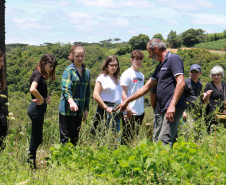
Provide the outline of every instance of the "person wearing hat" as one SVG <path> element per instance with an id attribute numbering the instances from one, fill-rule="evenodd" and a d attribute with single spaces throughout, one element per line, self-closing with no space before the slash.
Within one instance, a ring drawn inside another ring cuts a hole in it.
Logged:
<path id="1" fill-rule="evenodd" d="M 185 79 L 185 84 L 184 93 L 186 104 L 186 111 L 184 111 L 182 116 L 184 121 L 186 121 L 188 117 L 188 112 L 192 112 L 191 111 L 201 114 L 200 110 L 201 111 L 200 107 L 196 102 L 197 98 L 201 95 L 201 93 L 203 86 L 201 82 L 200 83 L 199 78 L 202 72 L 201 73 L 201 69 L 200 65 L 196 64 L 192 64 L 190 68 L 189 73 L 190 74 L 189 78 Z M 208 92 L 202 94 L 202 98 L 200 102 L 205 104 L 208 103 L 211 92 L 212 91 L 208 91 Z"/>

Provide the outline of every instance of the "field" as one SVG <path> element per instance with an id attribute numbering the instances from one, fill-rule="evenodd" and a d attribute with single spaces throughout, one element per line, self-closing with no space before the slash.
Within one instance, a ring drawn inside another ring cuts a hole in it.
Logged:
<path id="1" fill-rule="evenodd" d="M 220 50 L 224 51 L 226 46 L 226 39 L 220 39 L 220 40 L 208 42 L 196 44 L 194 47 L 197 48 L 207 49 L 214 50 Z"/>
<path id="2" fill-rule="evenodd" d="M 160 142 L 156 144 L 151 141 L 154 114 L 150 106 L 149 95 L 145 96 L 145 117 L 138 136 L 127 145 L 121 145 L 115 141 L 115 136 L 110 130 L 108 133 L 98 132 L 95 137 L 90 134 L 90 129 L 96 106 L 96 104 L 91 97 L 90 109 L 87 121 L 82 124 L 79 143 L 76 149 L 70 144 L 64 146 L 60 145 L 58 116 L 61 78 L 63 71 L 70 62 L 67 59 L 70 44 L 61 45 L 57 44 L 50 46 L 27 46 L 23 48 L 8 48 L 7 53 L 7 76 L 9 100 L 9 112 L 11 113 L 9 119 L 9 133 L 6 139 L 6 146 L 4 151 L 0 152 L 0 184 L 67 184 L 71 185 L 78 184 L 137 184 L 195 184 L 226 184 L 226 130 L 223 124 L 219 124 L 216 128 L 212 128 L 211 134 L 207 134 L 205 121 L 203 115 L 193 123 L 189 121 L 179 126 L 178 141 L 172 149 L 168 146 L 163 146 Z M 26 163 L 28 155 L 28 151 L 31 132 L 31 122 L 27 114 L 27 109 L 30 103 L 30 96 L 28 79 L 40 58 L 47 51 L 52 53 L 57 57 L 58 65 L 56 71 L 56 80 L 48 86 L 52 101 L 46 112 L 43 133 L 43 142 L 38 149 L 37 164 L 38 170 L 32 171 Z M 210 81 L 209 72 L 213 66 L 219 65 L 226 69 L 226 61 L 224 51 L 217 51 L 221 54 L 212 53 L 207 50 L 192 48 L 184 48 L 179 50 L 170 50 L 180 55 L 184 63 L 185 78 L 189 77 L 189 71 L 190 65 L 196 63 L 202 66 L 202 74 L 200 79 L 204 86 Z M 97 46 L 87 46 L 85 64 L 90 69 L 92 90 L 96 79 L 100 71 L 102 61 L 110 54 L 115 54 L 116 50 Z M 141 70 L 145 77 L 145 82 L 149 79 L 153 73 L 157 63 L 150 59 L 146 50 L 144 52 L 145 56 Z M 121 73 L 131 65 L 130 58 L 130 53 L 118 56 L 119 57 Z"/>
<path id="3" fill-rule="evenodd" d="M 58 107 L 60 98 L 56 95 L 52 97 L 52 103 L 48 108 L 45 118 L 43 144 L 39 147 L 37 161 L 38 170 L 32 171 L 26 163 L 29 144 L 31 124 L 26 112 L 29 102 L 29 94 L 23 94 L 20 92 L 16 92 L 10 94 L 9 101 L 9 109 L 14 115 L 15 119 L 10 119 L 9 132 L 6 142 L 6 147 L 4 151 L 0 153 L 0 184 L 86 184 L 225 184 L 226 176 L 226 131 L 223 127 L 223 125 L 219 125 L 210 135 L 206 133 L 206 126 L 202 117 L 192 125 L 188 122 L 180 125 L 178 142 L 171 148 L 168 146 L 164 146 L 159 142 L 158 144 L 151 142 L 150 133 L 150 127 L 143 125 L 140 129 L 139 135 L 127 146 L 115 142 L 114 136 L 110 131 L 108 134 L 98 133 L 96 137 L 90 136 L 90 128 L 96 105 L 92 101 L 88 120 L 82 124 L 79 143 L 76 149 L 70 144 L 63 146 L 59 144 Z M 144 123 L 153 123 L 153 112 L 150 107 L 146 107 Z"/>

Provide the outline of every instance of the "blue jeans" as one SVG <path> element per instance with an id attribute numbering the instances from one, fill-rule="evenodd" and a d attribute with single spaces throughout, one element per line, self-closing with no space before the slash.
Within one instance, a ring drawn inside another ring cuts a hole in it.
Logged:
<path id="1" fill-rule="evenodd" d="M 102 121 L 106 122 L 104 124 L 107 129 L 112 128 L 118 133 L 120 130 L 120 114 L 116 114 L 115 112 L 110 115 L 108 112 L 98 105 L 94 116 L 93 118 L 93 122 L 92 126 L 90 130 L 91 134 L 93 134 L 95 135 L 97 130 L 99 131 L 101 130 L 100 125 Z"/>
<path id="2" fill-rule="evenodd" d="M 107 127 L 110 128 L 108 127 L 112 128 L 113 131 L 119 133 L 120 129 L 120 117 L 117 115 L 119 114 L 113 113 L 110 115 L 108 112 L 107 114 Z"/>

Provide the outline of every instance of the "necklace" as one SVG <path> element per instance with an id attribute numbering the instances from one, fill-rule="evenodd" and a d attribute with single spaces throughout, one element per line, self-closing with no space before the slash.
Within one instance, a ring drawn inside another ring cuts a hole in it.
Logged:
<path id="1" fill-rule="evenodd" d="M 223 88 L 221 83 L 217 84 L 214 84 L 217 89 L 221 92 L 223 91 Z"/>

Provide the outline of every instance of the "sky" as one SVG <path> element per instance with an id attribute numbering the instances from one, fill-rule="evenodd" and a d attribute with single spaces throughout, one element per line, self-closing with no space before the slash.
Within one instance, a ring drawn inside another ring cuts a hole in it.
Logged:
<path id="1" fill-rule="evenodd" d="M 166 39 L 171 30 L 175 31 L 179 34 L 191 28 L 204 30 L 208 33 L 222 33 L 226 28 L 226 0 L 134 0 L 6 0 L 6 16 L 5 20 L 6 32 L 6 44 L 15 43 L 21 43 L 35 45 L 45 44 L 45 42 L 56 43 L 58 42 L 63 43 L 86 42 L 90 43 L 117 38 L 121 39 L 120 42 L 124 41 L 127 42 L 134 36 L 141 34 L 149 35 L 150 39 L 156 34 L 159 33 Z"/>

